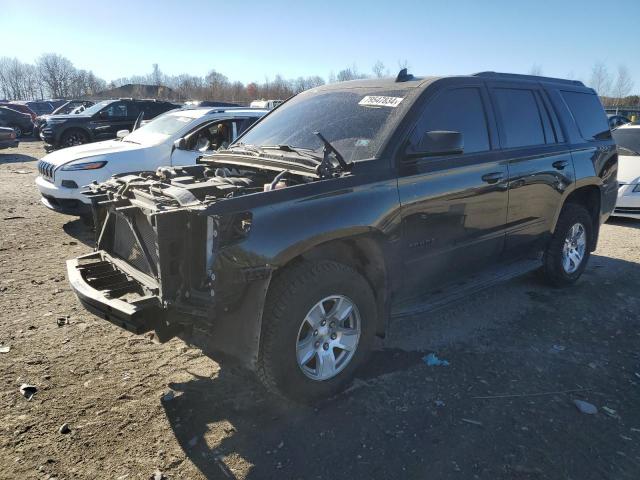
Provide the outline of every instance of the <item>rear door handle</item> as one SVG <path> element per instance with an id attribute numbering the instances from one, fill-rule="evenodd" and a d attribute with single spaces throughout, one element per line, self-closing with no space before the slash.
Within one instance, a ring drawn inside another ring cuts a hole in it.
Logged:
<path id="1" fill-rule="evenodd" d="M 559 170 L 563 170 L 568 164 L 568 161 L 564 160 L 559 160 L 554 162 L 553 161 L 552 165 L 555 169 Z"/>
<path id="2" fill-rule="evenodd" d="M 503 179 L 504 176 L 502 172 L 492 172 L 494 173 L 489 173 L 484 175 L 481 177 L 483 181 L 490 184 L 494 184 L 498 182 Z"/>

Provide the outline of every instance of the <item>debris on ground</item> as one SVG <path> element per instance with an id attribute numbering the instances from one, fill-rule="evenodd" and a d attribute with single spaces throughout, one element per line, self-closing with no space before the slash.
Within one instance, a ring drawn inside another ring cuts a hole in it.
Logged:
<path id="1" fill-rule="evenodd" d="M 441 400 L 435 400 L 434 403 L 436 407 L 443 407 L 445 406 L 445 402 Z"/>
<path id="2" fill-rule="evenodd" d="M 0 353 L 7 353 L 9 352 L 11 348 L 10 346 L 6 346 L 2 345 L 1 347 L 0 345 Z"/>
<path id="3" fill-rule="evenodd" d="M 483 426 L 482 422 L 470 419 L 465 418 L 461 418 L 461 421 L 467 423 L 479 426 Z"/>
<path id="4" fill-rule="evenodd" d="M 194 447 L 198 444 L 199 438 L 196 436 L 195 435 L 188 443 L 188 444 L 190 447 Z"/>
<path id="5" fill-rule="evenodd" d="M 149 477 L 149 480 L 167 480 L 167 478 L 161 471 L 157 470 Z"/>
<path id="6" fill-rule="evenodd" d="M 598 411 L 597 407 L 590 403 L 582 400 L 575 399 L 573 402 L 580 412 L 586 414 L 593 415 L 591 414 L 596 414 Z"/>
<path id="7" fill-rule="evenodd" d="M 71 429 L 68 423 L 64 423 L 59 429 L 58 432 L 61 434 L 67 434 L 71 432 Z"/>
<path id="8" fill-rule="evenodd" d="M 612 417 L 617 418 L 618 416 L 616 410 L 610 408 L 606 406 L 603 406 L 602 409 L 606 414 Z"/>
<path id="9" fill-rule="evenodd" d="M 61 316 L 57 318 L 57 324 L 60 328 L 61 327 L 70 323 L 70 318 L 67 314 L 67 316 Z"/>
<path id="10" fill-rule="evenodd" d="M 557 352 L 561 352 L 566 350 L 566 347 L 562 345 L 554 344 L 552 347 L 552 351 Z"/>
<path id="11" fill-rule="evenodd" d="M 427 366 L 449 366 L 449 362 L 446 360 L 440 359 L 433 353 L 431 353 L 423 357 L 424 364 L 425 362 Z"/>
<path id="12" fill-rule="evenodd" d="M 29 401 L 31 400 L 38 390 L 36 386 L 28 384 L 22 384 L 19 389 L 20 393 Z"/>
<path id="13" fill-rule="evenodd" d="M 164 402 L 168 402 L 174 399 L 175 397 L 175 393 L 173 390 L 169 390 L 168 392 L 162 395 L 161 400 Z"/>

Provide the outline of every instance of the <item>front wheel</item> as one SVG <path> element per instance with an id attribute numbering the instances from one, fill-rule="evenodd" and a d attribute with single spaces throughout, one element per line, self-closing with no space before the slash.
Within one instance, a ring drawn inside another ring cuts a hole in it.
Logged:
<path id="1" fill-rule="evenodd" d="M 68 147 L 85 144 L 89 142 L 89 138 L 87 134 L 81 130 L 74 129 L 64 133 L 61 138 L 60 144 L 64 147 Z"/>
<path id="2" fill-rule="evenodd" d="M 590 247 L 593 237 L 593 223 L 588 211 L 582 205 L 570 203 L 564 206 L 557 223 L 555 231 L 545 253 L 543 271 L 547 280 L 554 286 L 565 286 L 576 282 L 586 267 L 590 254 Z"/>
<path id="3" fill-rule="evenodd" d="M 258 375 L 267 388 L 273 392 L 297 401 L 312 402 L 339 392 L 352 378 L 356 369 L 366 360 L 371 349 L 375 329 L 376 315 L 376 305 L 373 293 L 367 281 L 355 270 L 345 265 L 330 261 L 320 261 L 298 264 L 274 279 L 267 300 L 263 317 L 261 345 L 258 367 Z"/>

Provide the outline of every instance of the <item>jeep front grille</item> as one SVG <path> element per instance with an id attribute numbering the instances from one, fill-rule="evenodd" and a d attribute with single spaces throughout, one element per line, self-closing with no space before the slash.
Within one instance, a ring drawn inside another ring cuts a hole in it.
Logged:
<path id="1" fill-rule="evenodd" d="M 55 166 L 47 161 L 40 160 L 37 165 L 38 170 L 41 176 L 47 180 L 53 182 L 54 178 L 54 174 Z"/>

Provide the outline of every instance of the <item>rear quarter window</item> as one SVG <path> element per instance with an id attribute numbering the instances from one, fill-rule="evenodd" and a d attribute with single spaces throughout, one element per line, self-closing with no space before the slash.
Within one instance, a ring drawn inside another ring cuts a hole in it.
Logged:
<path id="1" fill-rule="evenodd" d="M 566 91 L 561 91 L 561 94 L 571 113 L 577 125 L 582 137 L 587 140 L 597 140 L 610 138 L 610 130 L 609 123 L 599 99 L 596 95 L 589 93 Z"/>

